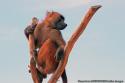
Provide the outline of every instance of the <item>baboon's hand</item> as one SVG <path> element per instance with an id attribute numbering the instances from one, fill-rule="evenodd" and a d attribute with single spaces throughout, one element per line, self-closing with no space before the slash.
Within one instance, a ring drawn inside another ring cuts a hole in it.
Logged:
<path id="1" fill-rule="evenodd" d="M 60 62 L 59 61 L 64 57 L 64 49 L 60 48 L 58 48 L 55 56 L 56 61 Z"/>

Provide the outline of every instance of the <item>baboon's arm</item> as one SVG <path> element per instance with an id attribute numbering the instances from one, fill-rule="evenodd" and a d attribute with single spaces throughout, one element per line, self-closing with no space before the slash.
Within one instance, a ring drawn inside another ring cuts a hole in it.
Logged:
<path id="1" fill-rule="evenodd" d="M 30 34 L 29 37 L 29 48 L 30 54 L 30 58 L 34 56 L 34 52 L 35 46 L 34 38 L 33 34 Z"/>

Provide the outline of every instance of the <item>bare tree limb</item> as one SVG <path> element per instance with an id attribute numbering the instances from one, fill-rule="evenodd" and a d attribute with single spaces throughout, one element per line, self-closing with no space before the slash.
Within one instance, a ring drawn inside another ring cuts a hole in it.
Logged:
<path id="1" fill-rule="evenodd" d="M 64 58 L 61 60 L 57 69 L 50 79 L 48 83 L 56 83 L 59 78 L 63 72 L 67 63 L 69 55 L 75 43 L 78 39 L 81 34 L 82 34 L 86 27 L 89 22 L 98 9 L 102 6 L 99 5 L 95 5 L 97 6 L 92 6 L 88 11 L 85 16 L 80 25 L 77 29 L 73 34 L 70 39 L 67 43 L 66 47 L 65 48 Z"/>

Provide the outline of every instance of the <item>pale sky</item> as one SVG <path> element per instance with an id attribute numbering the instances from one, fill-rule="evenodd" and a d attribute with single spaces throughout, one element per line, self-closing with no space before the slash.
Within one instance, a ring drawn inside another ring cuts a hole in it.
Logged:
<path id="1" fill-rule="evenodd" d="M 30 75 L 28 71 L 27 65 L 29 64 L 29 57 L 27 41 L 24 35 L 23 29 L 30 23 L 32 17 L 35 16 L 42 20 L 43 19 L 45 15 L 47 10 L 50 11 L 56 11 L 61 13 L 66 17 L 66 21 L 68 25 L 68 26 L 62 33 L 65 40 L 66 40 L 67 42 L 71 35 L 76 29 L 79 24 L 90 6 L 98 4 L 102 5 L 102 8 L 97 11 L 97 12 L 92 19 L 84 32 L 76 43 L 70 55 L 68 63 L 66 67 L 68 79 L 69 83 L 77 83 L 78 80 L 125 80 L 125 36 L 125 1 L 123 0 L 88 0 L 90 1 L 84 0 L 1 0 L 0 3 L 0 57 L 1 55 L 0 62 L 0 83 L 33 83 Z M 46 83 L 47 79 L 42 83 Z M 61 83 L 61 80 L 59 80 L 58 83 Z"/>

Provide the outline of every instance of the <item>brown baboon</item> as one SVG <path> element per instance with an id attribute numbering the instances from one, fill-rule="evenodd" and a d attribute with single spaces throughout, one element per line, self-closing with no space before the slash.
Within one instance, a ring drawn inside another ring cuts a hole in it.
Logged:
<path id="1" fill-rule="evenodd" d="M 48 12 L 46 17 L 44 21 L 38 24 L 37 25 L 35 29 L 35 30 L 31 31 L 33 30 L 29 31 L 33 33 L 30 33 L 29 38 L 30 56 L 31 54 L 30 63 L 30 68 L 32 76 L 34 83 L 41 83 L 43 79 L 44 78 L 45 78 L 47 74 L 49 74 L 54 73 L 54 72 L 56 69 L 60 60 L 63 58 L 64 50 L 64 48 L 66 44 L 64 40 L 60 31 L 61 30 L 62 30 L 68 25 L 64 22 L 65 20 L 65 18 L 60 14 L 56 12 Z M 62 77 L 63 83 L 67 83 L 67 78 L 65 70 L 64 71 L 64 72 L 61 77 Z M 36 52 L 36 49 L 39 48 L 38 52 Z"/>

